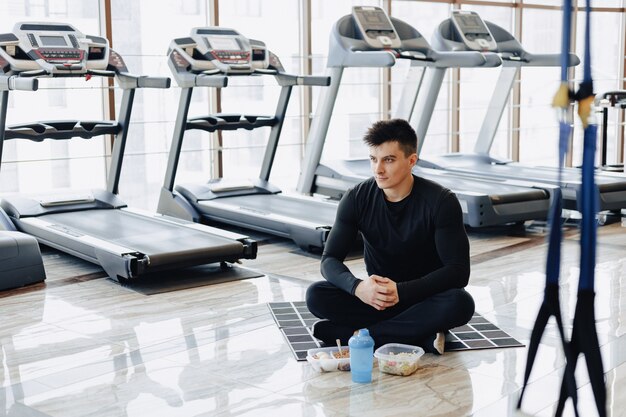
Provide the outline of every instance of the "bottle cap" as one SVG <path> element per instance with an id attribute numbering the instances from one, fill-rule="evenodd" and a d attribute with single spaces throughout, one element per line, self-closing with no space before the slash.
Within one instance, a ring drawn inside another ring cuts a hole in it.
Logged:
<path id="1" fill-rule="evenodd" d="M 357 348 L 364 347 L 368 348 L 374 345 L 374 342 L 369 333 L 368 329 L 364 328 L 358 330 L 349 340 L 349 346 Z"/>

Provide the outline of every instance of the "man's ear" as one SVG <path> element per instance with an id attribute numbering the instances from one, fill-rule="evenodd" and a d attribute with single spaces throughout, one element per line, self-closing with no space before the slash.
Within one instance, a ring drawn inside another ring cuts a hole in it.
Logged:
<path id="1" fill-rule="evenodd" d="M 415 165 L 418 159 L 417 155 L 418 154 L 414 153 L 409 156 L 409 161 L 411 165 L 411 166 Z"/>

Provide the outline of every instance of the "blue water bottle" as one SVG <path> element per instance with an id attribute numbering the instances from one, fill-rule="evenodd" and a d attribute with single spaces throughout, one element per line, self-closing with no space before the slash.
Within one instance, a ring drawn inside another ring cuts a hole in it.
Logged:
<path id="1" fill-rule="evenodd" d="M 373 358 L 373 352 L 374 342 L 367 329 L 361 329 L 349 339 L 350 363 L 352 381 L 359 383 L 368 383 L 372 381 Z"/>

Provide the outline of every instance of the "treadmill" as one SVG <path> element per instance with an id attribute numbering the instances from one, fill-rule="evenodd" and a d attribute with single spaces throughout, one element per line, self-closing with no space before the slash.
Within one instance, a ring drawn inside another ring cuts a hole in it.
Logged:
<path id="1" fill-rule="evenodd" d="M 148 273 L 217 262 L 223 263 L 256 256 L 256 243 L 247 237 L 166 216 L 129 209 L 117 194 L 134 96 L 136 88 L 169 88 L 170 79 L 131 75 L 121 56 L 109 47 L 108 41 L 102 37 L 85 35 L 71 25 L 63 23 L 24 22 L 16 24 L 12 33 L 0 34 L 0 68 L 15 84 L 22 86 L 35 83 L 41 78 L 60 77 L 83 77 L 88 81 L 92 76 L 115 78 L 123 91 L 119 120 L 102 121 L 70 120 L 42 121 L 6 126 L 8 91 L 1 91 L 0 114 L 0 150 L 5 140 L 26 139 L 37 142 L 45 140 L 65 140 L 77 137 L 88 139 L 100 135 L 115 135 L 106 190 L 94 190 L 41 197 L 17 195 L 3 198 L 1 206 L 18 230 L 36 237 L 39 242 L 100 265 L 112 279 L 120 281 L 133 279 Z"/>
<path id="2" fill-rule="evenodd" d="M 323 248 L 335 218 L 337 204 L 322 198 L 282 194 L 280 189 L 270 183 L 269 179 L 293 86 L 328 86 L 330 81 L 328 77 L 298 76 L 285 73 L 279 58 L 260 41 L 249 39 L 232 29 L 217 27 L 192 28 L 189 37 L 175 39 L 170 43 L 168 64 L 181 90 L 179 105 L 166 172 L 158 206 L 158 212 L 198 222 L 211 223 L 216 222 L 235 225 L 291 239 L 302 249 L 316 251 Z M 223 178 L 212 179 L 202 184 L 174 184 L 185 132 L 194 129 L 210 132 L 242 129 L 251 130 L 263 127 L 270 128 L 269 137 L 258 178 L 242 181 L 234 181 Z M 254 76 L 272 76 L 282 88 L 274 115 L 261 115 L 222 113 L 196 117 L 188 117 L 191 97 L 195 87 L 225 88 L 231 77 L 250 77 Z"/>
<path id="3" fill-rule="evenodd" d="M 502 69 L 472 153 L 454 153 L 418 161 L 419 166 L 453 172 L 474 175 L 484 178 L 521 179 L 540 184 L 558 185 L 558 168 L 526 165 L 521 163 L 493 158 L 489 155 L 498 126 L 520 68 L 529 66 L 556 67 L 560 66 L 560 54 L 532 54 L 526 51 L 513 35 L 501 27 L 490 22 L 484 22 L 476 12 L 455 10 L 450 17 L 440 24 L 433 37 L 433 47 L 443 51 L 486 51 L 497 52 L 502 58 Z M 626 177 L 599 171 L 595 175 L 600 197 L 599 210 L 619 210 L 626 207 Z M 563 175 L 562 193 L 564 209 L 577 210 L 581 180 L 581 171 L 577 168 L 565 168 Z M 440 89 L 446 67 L 429 69 L 432 73 L 428 83 L 429 95 L 435 99 Z M 427 130 L 432 110 L 429 114 L 421 114 L 416 130 L 424 135 Z M 577 65 L 580 61 L 576 55 L 570 53 L 569 66 Z"/>
<path id="4" fill-rule="evenodd" d="M 0 291 L 19 287 L 43 281 L 46 279 L 42 256 L 36 239 L 18 231 L 6 213 L 0 207 Z M 15 90 L 36 91 L 38 87 L 38 81 L 34 79 L 21 79 L 13 75 L 5 74 L 9 64 L 0 54 L 0 108 L 6 108 L 8 104 L 8 91 Z M 6 121 L 0 118 L 0 131 L 4 131 Z M 0 160 L 2 153 L 2 144 L 0 140 Z"/>
<path id="5" fill-rule="evenodd" d="M 605 172 L 612 173 L 624 173 L 624 164 L 618 161 L 623 158 L 623 148 L 617 151 L 618 157 L 617 156 L 618 163 L 612 164 L 607 164 L 608 132 L 608 126 L 609 108 L 614 108 L 618 110 L 618 120 L 623 120 L 623 112 L 626 107 L 626 90 L 617 90 L 613 91 L 608 91 L 598 95 L 595 100 L 596 111 L 602 114 L 601 132 L 600 169 Z"/>
<path id="6" fill-rule="evenodd" d="M 502 62 L 497 55 L 475 52 L 458 54 L 434 51 L 420 33 L 410 25 L 396 18 L 389 18 L 382 8 L 369 7 L 353 7 L 352 14 L 344 16 L 336 22 L 331 32 L 327 72 L 331 79 L 331 87 L 323 91 L 309 134 L 304 162 L 298 185 L 298 191 L 305 194 L 317 193 L 339 198 L 351 187 L 372 175 L 368 159 L 337 160 L 320 163 L 321 157 L 344 68 L 361 67 L 383 68 L 392 66 L 400 59 L 410 60 L 411 66 L 420 68 L 496 66 Z M 485 180 L 468 175 L 452 173 L 417 166 L 413 169 L 415 175 L 437 182 L 455 193 L 461 205 L 465 224 L 472 227 L 492 226 L 546 218 L 552 193 L 553 186 L 540 186 L 516 180 L 506 179 Z M 408 86 L 400 101 L 412 107 L 397 116 L 406 118 L 411 112 L 422 81 L 417 81 Z"/>

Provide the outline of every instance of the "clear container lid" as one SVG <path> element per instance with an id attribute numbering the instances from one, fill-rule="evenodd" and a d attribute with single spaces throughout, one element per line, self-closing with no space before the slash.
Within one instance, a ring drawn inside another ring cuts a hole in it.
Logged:
<path id="1" fill-rule="evenodd" d="M 375 357 L 378 359 L 379 371 L 393 375 L 408 376 L 414 373 L 418 368 L 418 362 L 420 357 L 424 354 L 424 350 L 417 346 L 393 343 L 382 346 L 376 350 Z"/>
<path id="2" fill-rule="evenodd" d="M 409 361 L 417 361 L 424 354 L 424 350 L 418 346 L 395 343 L 389 343 L 377 348 L 374 354 L 375 357 L 380 360 Z"/>
<path id="3" fill-rule="evenodd" d="M 350 362 L 349 351 L 347 347 L 342 347 L 342 351 L 345 356 L 338 358 L 334 355 L 339 351 L 337 347 L 328 347 L 322 348 L 309 349 L 307 352 L 307 362 L 318 372 L 346 371 L 350 371 Z"/>

